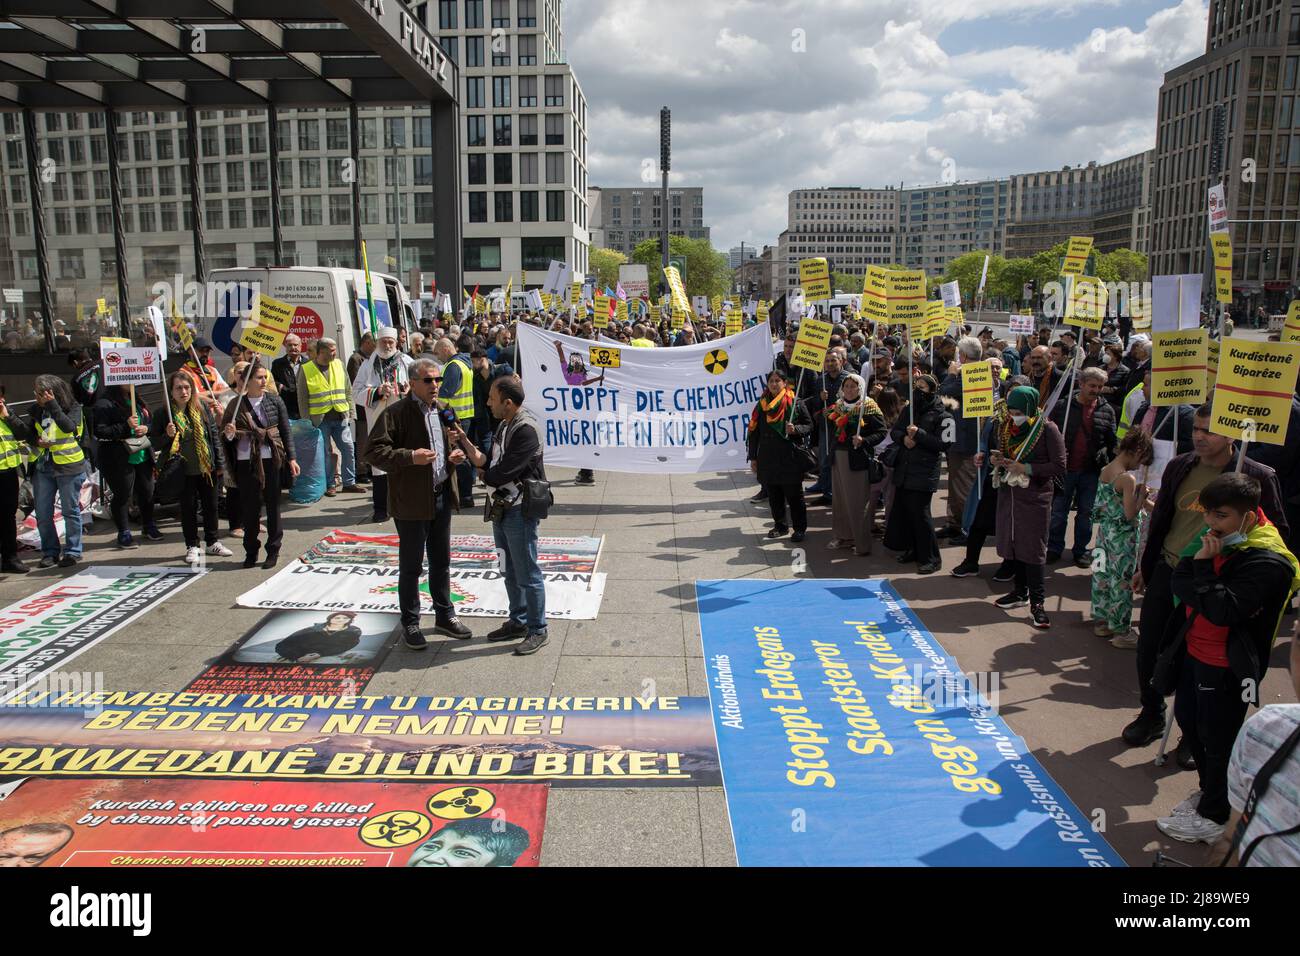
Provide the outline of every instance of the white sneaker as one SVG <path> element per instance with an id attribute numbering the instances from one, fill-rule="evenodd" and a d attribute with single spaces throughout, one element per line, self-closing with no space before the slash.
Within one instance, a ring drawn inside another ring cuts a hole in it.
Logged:
<path id="1" fill-rule="evenodd" d="M 1212 845 L 1221 837 L 1225 829 L 1225 825 L 1215 823 L 1194 811 L 1187 814 L 1179 814 L 1157 820 L 1157 827 L 1166 835 L 1181 842 L 1192 843 L 1201 842 Z"/>
<path id="2" fill-rule="evenodd" d="M 206 554 L 213 556 L 226 557 L 232 556 L 233 552 L 219 541 L 207 546 L 206 550 Z"/>
<path id="3" fill-rule="evenodd" d="M 1179 816 L 1186 815 L 1195 813 L 1203 792 L 1199 789 L 1196 789 L 1185 799 L 1173 809 L 1173 816 Z"/>
<path id="4" fill-rule="evenodd" d="M 185 563 L 189 565 L 194 565 L 199 563 L 201 559 L 201 553 L 199 547 L 187 547 L 185 555 Z"/>

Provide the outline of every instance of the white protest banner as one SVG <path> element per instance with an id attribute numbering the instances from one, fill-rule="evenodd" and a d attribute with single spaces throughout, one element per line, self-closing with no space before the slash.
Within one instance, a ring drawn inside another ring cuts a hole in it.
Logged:
<path id="1" fill-rule="evenodd" d="M 619 282 L 629 297 L 648 297 L 650 292 L 647 266 L 643 264 L 627 264 L 619 266 Z"/>
<path id="2" fill-rule="evenodd" d="M 189 568 L 90 566 L 0 610 L 0 701 L 50 672 L 63 670 L 70 660 L 133 621 L 197 579 L 202 572 Z"/>
<path id="3" fill-rule="evenodd" d="M 165 333 L 165 320 L 161 309 L 156 306 L 152 305 L 146 310 L 155 336 L 156 345 L 159 351 L 161 360 L 165 362 L 167 358 L 167 337 Z"/>
<path id="4" fill-rule="evenodd" d="M 1009 332 L 1012 334 L 1032 334 L 1035 330 L 1035 320 L 1033 315 L 1013 314 L 1009 316 Z"/>
<path id="5" fill-rule="evenodd" d="M 1203 276 L 1199 274 L 1156 276 L 1152 278 L 1151 333 L 1171 332 L 1199 327 Z"/>
<path id="6" fill-rule="evenodd" d="M 101 358 L 104 370 L 104 385 L 133 385 L 162 383 L 162 365 L 157 347 L 135 347 L 119 343 L 127 340 L 113 339 L 101 339 Z"/>
<path id="7" fill-rule="evenodd" d="M 958 280 L 946 283 L 943 283 L 940 287 L 942 302 L 945 308 L 960 307 L 962 303 L 960 289 Z"/>
<path id="8" fill-rule="evenodd" d="M 709 472 L 745 469 L 748 418 L 764 388 L 772 363 L 772 346 L 767 326 L 757 325 L 737 335 L 697 345 L 668 348 L 607 348 L 611 355 L 594 362 L 590 342 L 520 324 L 518 334 L 520 366 L 527 393 L 524 405 L 539 419 L 547 463 L 570 467 L 648 474 Z"/>
<path id="9" fill-rule="evenodd" d="M 547 276 L 540 291 L 550 294 L 559 294 L 566 283 L 564 277 L 567 268 L 564 263 L 556 260 L 550 260 Z"/>
<path id="10" fill-rule="evenodd" d="M 1208 227 L 1209 233 L 1229 232 L 1228 215 L 1224 183 L 1217 183 L 1209 188 L 1207 200 Z"/>

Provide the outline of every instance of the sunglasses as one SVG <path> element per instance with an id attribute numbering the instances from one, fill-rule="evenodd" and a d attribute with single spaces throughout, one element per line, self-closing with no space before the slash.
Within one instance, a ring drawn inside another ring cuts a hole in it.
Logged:
<path id="1" fill-rule="evenodd" d="M 420 380 L 426 384 L 431 384 L 442 381 L 442 377 L 425 377 Z"/>

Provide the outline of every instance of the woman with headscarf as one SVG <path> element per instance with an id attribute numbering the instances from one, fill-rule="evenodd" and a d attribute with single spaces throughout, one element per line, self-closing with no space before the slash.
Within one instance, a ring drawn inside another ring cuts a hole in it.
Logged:
<path id="1" fill-rule="evenodd" d="M 1038 390 L 1031 386 L 1019 386 L 1012 390 L 1006 400 L 1007 412 L 992 435 L 990 462 L 993 467 L 993 484 L 998 488 L 997 523 L 997 551 L 1004 560 L 1014 562 L 1013 591 L 994 602 L 1001 608 L 1008 609 L 1030 605 L 1031 625 L 1042 631 L 1051 626 L 1044 609 L 1045 595 L 1044 571 L 1055 478 L 1065 475 L 1066 459 L 1064 441 L 1056 425 L 1040 412 Z M 977 466 L 982 464 L 982 455 L 977 455 Z"/>
<path id="2" fill-rule="evenodd" d="M 807 525 L 807 512 L 803 496 L 802 477 L 808 466 L 805 453 L 799 449 L 812 429 L 812 421 L 805 404 L 797 399 L 784 374 L 775 368 L 768 376 L 767 388 L 752 412 L 748 428 L 748 457 L 751 469 L 767 490 L 774 526 L 766 535 L 770 540 L 782 537 L 789 529 L 786 523 L 787 501 L 794 530 L 790 540 L 796 543 L 804 541 Z"/>
<path id="3" fill-rule="evenodd" d="M 294 451 L 287 410 L 282 399 L 268 390 L 269 369 L 259 364 L 250 374 L 246 393 L 229 404 L 223 416 L 226 461 L 233 464 L 235 486 L 239 489 L 245 556 L 243 567 L 252 568 L 256 562 L 260 547 L 258 534 L 262 511 L 265 506 L 267 531 L 266 558 L 261 567 L 271 569 L 277 563 L 282 537 L 279 512 L 282 470 L 287 467 L 295 479 L 300 474 Z"/>
<path id="4" fill-rule="evenodd" d="M 870 555 L 872 550 L 871 531 L 866 518 L 866 505 L 870 490 L 874 446 L 885 437 L 887 430 L 883 414 L 878 405 L 866 395 L 866 382 L 857 374 L 847 374 L 840 386 L 838 399 L 825 412 L 832 445 L 833 464 L 832 469 L 832 538 L 827 547 L 832 550 L 853 546 L 858 556 Z"/>
<path id="5" fill-rule="evenodd" d="M 937 382 L 930 374 L 921 374 L 914 377 L 912 406 L 901 416 L 891 432 L 892 443 L 898 448 L 893 466 L 894 501 L 887 517 L 884 545 L 889 549 L 902 552 L 898 558 L 899 563 L 916 562 L 918 574 L 932 574 L 941 567 L 941 556 L 931 514 L 931 500 L 940 482 L 940 461 L 952 442 L 948 437 L 955 436 L 955 428 L 950 414 L 937 395 Z"/>

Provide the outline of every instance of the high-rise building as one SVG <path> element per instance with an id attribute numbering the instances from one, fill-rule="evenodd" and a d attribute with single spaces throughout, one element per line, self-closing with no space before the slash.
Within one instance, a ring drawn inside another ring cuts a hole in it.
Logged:
<path id="1" fill-rule="evenodd" d="M 740 268 L 744 262 L 758 257 L 759 253 L 758 247 L 751 244 L 743 244 L 740 246 L 733 247 L 728 251 L 729 265 L 732 270 Z"/>
<path id="2" fill-rule="evenodd" d="M 980 251 L 1001 252 L 1008 205 L 1008 181 L 1004 179 L 975 182 L 961 182 L 900 189 L 898 194 L 899 222 L 896 261 L 910 269 L 923 269 L 931 277 L 941 275 L 950 261 L 966 253 Z"/>
<path id="3" fill-rule="evenodd" d="M 862 275 L 868 265 L 892 263 L 896 256 L 895 236 L 898 224 L 898 191 L 892 188 L 865 189 L 858 186 L 792 190 L 788 199 L 788 226 L 778 239 L 777 276 L 772 293 L 780 295 L 799 285 L 799 260 L 809 258 L 827 257 L 832 270 Z"/>
<path id="4" fill-rule="evenodd" d="M 587 192 L 591 216 L 592 246 L 621 252 L 630 258 L 638 244 L 648 239 L 659 240 L 661 235 L 661 191 L 657 185 L 647 184 L 642 187 L 590 187 Z M 675 187 L 669 186 L 670 215 L 669 234 L 694 239 L 710 240 L 710 228 L 704 224 L 703 187 Z"/>
<path id="5" fill-rule="evenodd" d="M 1166 73 L 1159 95 L 1153 183 L 1152 274 L 1203 273 L 1208 261 L 1207 199 L 1209 186 L 1224 182 L 1233 252 L 1233 290 L 1249 309 L 1262 304 L 1273 310 L 1281 309 L 1300 280 L 1297 234 L 1300 207 L 1300 6 L 1280 0 L 1263 0 L 1242 4 L 1211 0 L 1204 54 Z"/>
<path id="6" fill-rule="evenodd" d="M 564 56 L 558 0 L 443 0 L 409 5 L 459 67 L 461 195 L 464 282 L 489 289 L 528 273 L 529 286 L 539 284 L 552 258 L 587 269 L 586 99 Z M 428 108 L 364 107 L 359 110 L 359 143 L 351 144 L 349 109 L 343 108 L 279 109 L 276 135 L 285 262 L 290 265 L 356 265 L 353 239 L 352 180 L 360 182 L 361 233 L 372 269 L 405 275 L 412 268 L 433 272 L 433 138 Z M 30 189 L 43 188 L 51 278 L 57 327 L 75 339 L 79 325 L 90 331 L 96 298 L 117 299 L 104 113 L 37 112 L 38 167 L 50 170 L 40 183 L 28 183 L 20 114 L 5 111 L 0 122 L 4 145 L 0 155 L 0 228 L 6 235 L 9 255 L 0 256 L 0 283 L 25 290 L 24 313 L 39 301 Z M 189 200 L 188 145 L 183 112 L 118 111 L 117 122 L 128 274 L 136 314 L 151 297 L 152 285 L 195 274 Z M 265 110 L 235 109 L 198 112 L 199 163 L 207 269 L 273 264 L 268 125 Z M 402 252 L 398 263 L 397 240 L 399 209 Z"/>

